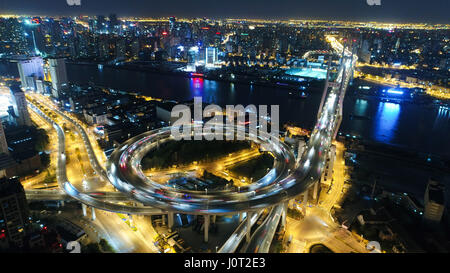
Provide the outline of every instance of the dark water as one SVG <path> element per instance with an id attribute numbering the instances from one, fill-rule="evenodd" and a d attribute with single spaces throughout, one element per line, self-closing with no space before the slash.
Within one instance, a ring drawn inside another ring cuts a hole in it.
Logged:
<path id="1" fill-rule="evenodd" d="M 68 64 L 67 69 L 70 81 L 79 84 L 85 84 L 91 81 L 99 85 L 125 91 L 138 92 L 152 97 L 184 101 L 190 100 L 195 96 L 202 96 L 204 102 L 217 104 L 223 106 L 229 104 L 234 105 L 238 104 L 273 105 L 280 105 L 280 122 L 292 121 L 305 128 L 312 128 L 315 122 L 322 90 L 309 90 L 310 95 L 306 100 L 289 99 L 286 89 L 244 84 L 238 84 L 200 79 L 192 79 L 163 74 L 114 69 L 106 67 L 100 71 L 97 66 L 89 65 L 78 65 Z M 341 132 L 362 137 L 367 140 L 408 148 L 416 151 L 450 157 L 450 110 L 443 107 L 408 104 L 398 104 L 382 102 L 377 99 L 359 99 L 351 96 L 347 96 L 344 103 L 344 117 L 341 127 Z M 18 75 L 16 64 L 0 65 L 0 74 L 9 74 Z M 350 114 L 370 117 L 370 119 L 351 119 Z"/>
<path id="2" fill-rule="evenodd" d="M 376 99 L 369 99 L 369 100 L 347 97 L 344 103 L 344 110 L 345 118 L 340 130 L 352 134 L 359 135 L 366 139 L 377 142 L 409 148 L 420 152 L 429 153 L 450 157 L 450 108 L 435 106 L 427 106 L 412 104 L 398 104 L 387 102 L 382 102 Z M 349 115 L 353 113 L 355 115 L 368 116 L 372 118 L 370 120 L 356 119 L 350 119 Z"/>
<path id="3" fill-rule="evenodd" d="M 123 91 L 138 92 L 152 97 L 184 101 L 190 100 L 195 96 L 202 96 L 204 102 L 217 104 L 223 106 L 228 104 L 280 105 L 280 122 L 292 121 L 305 128 L 312 128 L 315 122 L 321 96 L 322 90 L 307 90 L 310 95 L 307 99 L 301 100 L 290 99 L 287 94 L 287 90 L 273 87 L 253 86 L 246 84 L 238 84 L 200 79 L 192 79 L 162 74 L 114 69 L 106 67 L 100 71 L 97 66 L 68 64 L 67 68 L 69 79 L 72 83 L 85 84 L 89 82 Z M 398 104 L 382 102 L 375 98 L 369 99 L 361 99 L 351 96 L 347 96 L 344 103 L 344 117 L 340 130 L 345 134 L 355 135 L 367 140 L 406 148 L 421 152 L 434 154 L 450 158 L 450 111 L 442 107 L 410 104 Z M 406 188 L 421 201 L 430 172 L 406 164 L 379 159 L 384 162 L 372 162 L 379 171 L 397 175 L 393 180 L 381 181 L 384 186 L 400 190 Z M 0 65 L 0 75 L 11 74 L 18 77 L 16 64 Z M 350 114 L 369 117 L 369 119 L 351 119 Z"/>
<path id="4" fill-rule="evenodd" d="M 178 76 L 163 74 L 111 69 L 105 67 L 101 73 L 96 66 L 92 66 L 68 65 L 69 80 L 79 84 L 86 83 L 90 80 L 98 85 L 112 87 L 119 90 L 139 92 L 152 97 L 182 101 L 186 101 L 190 100 L 195 96 L 201 96 L 206 103 L 214 103 L 223 106 L 241 104 L 245 106 L 250 104 L 259 105 L 280 105 L 280 118 L 282 122 L 290 121 L 294 121 L 306 127 L 313 127 L 321 96 L 320 90 L 311 94 L 310 98 L 306 100 L 290 100 L 288 97 L 288 89 L 282 89 L 278 90 L 272 87 L 268 87 L 208 80 L 200 78 L 191 79 Z"/>
<path id="5" fill-rule="evenodd" d="M 322 93 L 322 89 L 308 90 L 310 96 L 303 100 L 289 98 L 287 89 L 207 80 L 201 79 L 191 79 L 170 75 L 105 68 L 100 72 L 96 66 L 78 65 L 68 65 L 69 80 L 76 83 L 81 84 L 91 81 L 99 85 L 114 88 L 121 90 L 138 92 L 152 97 L 184 101 L 190 100 L 195 96 L 202 96 L 204 102 L 222 105 L 250 104 L 261 105 L 280 105 L 280 122 L 288 121 L 293 122 L 304 128 L 312 128 L 315 123 Z M 344 102 L 344 116 L 340 131 L 344 133 L 359 136 L 366 140 L 404 147 L 426 153 L 436 154 L 450 158 L 450 111 L 437 108 L 412 104 L 398 104 L 382 102 L 375 98 L 371 99 L 359 99 L 348 95 Z M 423 200 L 423 196 L 430 173 L 416 165 L 384 158 L 374 158 L 364 164 L 371 166 L 384 177 L 378 184 L 393 191 L 407 191 L 415 196 L 419 200 Z M 370 117 L 370 119 L 351 119 L 349 114 Z M 449 175 L 444 175 L 444 183 L 449 184 Z M 447 191 L 447 198 L 450 198 L 450 191 Z M 387 177 L 381 174 L 389 174 Z"/>
<path id="6" fill-rule="evenodd" d="M 305 128 L 310 128 L 314 125 L 321 97 L 321 90 L 309 90 L 310 96 L 304 100 L 290 99 L 287 94 L 287 89 L 243 84 L 237 84 L 200 79 L 192 79 L 169 75 L 104 68 L 103 71 L 99 71 L 96 66 L 78 65 L 68 65 L 69 80 L 80 84 L 86 83 L 90 80 L 98 84 L 126 91 L 137 91 L 153 97 L 183 101 L 189 100 L 196 96 L 202 96 L 205 102 L 223 105 L 231 104 L 280 105 L 280 118 L 281 122 L 292 121 Z M 381 102 L 377 99 L 363 99 L 347 96 L 344 103 L 344 117 L 341 127 L 342 132 L 362 137 L 367 140 L 405 147 L 418 151 L 450 157 L 450 110 L 443 108 L 411 104 L 398 104 Z M 349 114 L 372 117 L 370 119 L 351 119 Z"/>

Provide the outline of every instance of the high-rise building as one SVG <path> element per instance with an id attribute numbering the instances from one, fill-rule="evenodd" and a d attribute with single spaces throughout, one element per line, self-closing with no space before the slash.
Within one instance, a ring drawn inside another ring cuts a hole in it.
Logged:
<path id="1" fill-rule="evenodd" d="M 51 76 L 52 86 L 52 94 L 55 98 L 59 98 L 63 89 L 66 87 L 68 83 L 66 67 L 65 62 L 63 58 L 57 58 L 53 59 L 49 59 L 50 72 Z"/>
<path id="2" fill-rule="evenodd" d="M 0 55 L 12 56 L 16 55 L 25 54 L 29 52 L 29 48 L 27 39 L 29 34 L 25 32 L 24 25 L 18 21 L 18 18 L 0 18 L 0 35 L 1 39 L 0 44 Z"/>
<path id="3" fill-rule="evenodd" d="M 17 125 L 24 126 L 30 126 L 32 125 L 29 113 L 27 107 L 27 103 L 25 95 L 23 91 L 17 86 L 11 86 L 10 89 L 15 115 L 16 115 L 17 119 L 16 118 Z"/>
<path id="4" fill-rule="evenodd" d="M 4 123 L 0 122 L 0 154 L 6 153 L 4 154 L 9 154 L 8 145 L 6 139 L 5 133 L 4 131 L 3 124 Z"/>
<path id="5" fill-rule="evenodd" d="M 218 60 L 218 52 L 217 48 L 213 47 L 208 47 L 206 48 L 205 57 L 205 65 L 208 66 L 212 66 L 216 64 Z"/>
<path id="6" fill-rule="evenodd" d="M 112 33 L 116 33 L 117 35 L 119 28 L 120 30 L 120 23 L 118 19 L 116 14 L 110 14 L 109 17 L 109 31 Z"/>
<path id="7" fill-rule="evenodd" d="M 21 184 L 17 178 L 7 179 L 3 177 L 0 181 L 0 247 L 22 247 L 24 244 L 24 239 L 29 230 L 29 211 L 24 190 Z"/>
<path id="8" fill-rule="evenodd" d="M 196 45 L 195 47 L 191 47 L 188 51 L 187 56 L 187 62 L 188 62 L 187 66 L 187 70 L 193 72 L 197 71 L 196 70 L 196 66 L 199 58 L 199 49 Z"/>
<path id="9" fill-rule="evenodd" d="M 107 37 L 101 37 L 98 44 L 99 56 L 102 59 L 106 60 L 110 58 L 110 48 L 111 48 L 109 40 Z"/>
<path id="10" fill-rule="evenodd" d="M 364 40 L 363 39 L 362 44 L 358 52 L 358 57 L 363 61 L 367 63 L 370 63 L 371 58 L 371 54 L 372 54 L 370 49 L 370 45 L 368 40 Z"/>
<path id="11" fill-rule="evenodd" d="M 44 94 L 45 90 L 44 81 L 40 79 L 36 80 L 36 91 L 41 94 Z"/>
<path id="12" fill-rule="evenodd" d="M 106 21 L 105 16 L 101 15 L 99 15 L 98 17 L 97 15 L 96 26 L 96 31 L 100 33 L 104 33 L 106 29 Z"/>
<path id="13" fill-rule="evenodd" d="M 123 39 L 119 39 L 121 40 L 117 40 L 115 46 L 115 57 L 117 61 L 121 60 L 125 60 L 126 56 L 126 52 L 127 46 L 126 41 Z"/>
<path id="14" fill-rule="evenodd" d="M 431 178 L 427 186 L 425 193 L 424 201 L 425 205 L 424 212 L 424 219 L 430 222 L 439 223 L 441 220 L 444 212 L 445 206 L 445 190 L 444 186 L 435 180 L 436 179 Z"/>
<path id="15" fill-rule="evenodd" d="M 176 18 L 172 16 L 172 17 L 169 18 L 169 23 L 170 31 L 172 32 L 174 30 L 176 21 Z"/>
<path id="16" fill-rule="evenodd" d="M 140 49 L 140 44 L 139 39 L 135 38 L 131 43 L 130 48 L 130 53 L 129 57 L 137 59 L 139 55 Z"/>
<path id="17" fill-rule="evenodd" d="M 32 58 L 18 62 L 18 68 L 20 76 L 22 87 L 26 89 L 30 89 L 34 90 L 36 89 L 35 82 L 36 79 L 40 79 L 44 78 L 44 70 L 43 61 L 42 57 L 32 57 Z"/>

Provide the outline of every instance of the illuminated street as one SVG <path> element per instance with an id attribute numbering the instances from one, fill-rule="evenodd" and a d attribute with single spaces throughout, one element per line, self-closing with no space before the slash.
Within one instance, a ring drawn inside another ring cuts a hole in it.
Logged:
<path id="1" fill-rule="evenodd" d="M 94 2 L 42 0 L 38 3 L 4 0 L 0 8 L 0 253 L 153 253 L 145 258 L 149 268 L 163 264 L 166 270 L 184 272 L 276 271 L 285 266 L 303 267 L 305 258 L 292 255 L 279 255 L 290 264 L 260 254 L 285 253 L 389 253 L 449 253 L 449 248 L 450 122 L 450 59 L 448 9 L 443 0 L 420 1 L 332 0 L 304 1 L 196 1 L 174 0 L 170 2 L 99 0 Z M 124 264 L 128 267 L 142 263 L 124 259 L 106 262 L 98 254 L 93 264 Z M 197 257 L 197 253 L 210 253 L 214 258 Z M 234 253 L 224 259 L 217 253 Z M 244 253 L 252 253 L 252 257 L 242 258 Z"/>

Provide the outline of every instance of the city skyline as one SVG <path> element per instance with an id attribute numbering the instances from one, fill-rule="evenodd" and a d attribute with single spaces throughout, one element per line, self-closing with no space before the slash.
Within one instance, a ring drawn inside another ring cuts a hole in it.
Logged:
<path id="1" fill-rule="evenodd" d="M 450 197 L 450 125 L 450 24 L 374 22 L 370 18 L 406 18 L 414 15 L 417 20 L 437 20 L 439 16 L 429 2 L 407 1 L 370 6 L 364 1 L 260 1 L 224 2 L 208 1 L 128 2 L 122 6 L 118 1 L 81 1 L 81 7 L 72 6 L 77 0 L 44 1 L 19 6 L 5 0 L 0 3 L 0 11 L 7 2 L 12 13 L 0 15 L 0 194 L 0 253 L 162 253 L 184 253 L 193 258 L 180 264 L 183 255 L 175 256 L 169 267 L 196 268 L 204 262 L 212 270 L 228 268 L 226 263 L 196 258 L 196 253 L 235 253 L 237 257 L 230 259 L 228 267 L 245 267 L 236 263 L 243 253 L 428 253 L 450 251 L 450 217 L 448 208 Z M 260 260 L 256 254 L 251 266 L 269 270 L 277 264 L 273 259 Z M 318 20 L 275 19 L 293 13 L 303 13 Z M 42 15 L 58 11 L 67 14 L 78 11 L 75 16 Z M 358 15 L 371 22 L 357 21 Z"/>
<path id="2" fill-rule="evenodd" d="M 175 0 L 170 3 L 163 2 L 143 3 L 136 0 L 128 1 L 125 5 L 119 0 L 82 1 L 80 6 L 69 6 L 65 0 L 46 0 L 30 3 L 25 6 L 19 2 L 10 0 L 3 0 L 0 5 L 3 14 L 51 15 L 56 16 L 95 15 L 102 14 L 117 13 L 119 17 L 133 16 L 142 17 L 167 17 L 172 16 L 188 18 L 197 18 L 201 17 L 214 18 L 239 18 L 266 19 L 331 20 L 358 21 L 372 21 L 392 23 L 420 23 L 446 24 L 450 22 L 448 12 L 450 5 L 448 1 L 442 0 L 425 1 L 417 0 L 381 1 L 381 5 L 369 5 L 366 0 L 351 0 L 343 3 L 330 0 L 308 1 L 294 1 L 290 0 L 272 1 L 228 1 L 224 3 L 213 3 L 204 0 L 190 1 Z"/>

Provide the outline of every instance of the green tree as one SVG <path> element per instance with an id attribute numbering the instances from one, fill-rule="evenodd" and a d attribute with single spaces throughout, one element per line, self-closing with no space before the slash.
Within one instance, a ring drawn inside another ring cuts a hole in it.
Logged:
<path id="1" fill-rule="evenodd" d="M 98 243 L 90 243 L 81 247 L 81 253 L 101 253 L 101 251 Z"/>
<path id="2" fill-rule="evenodd" d="M 108 252 L 113 253 L 115 252 L 113 248 L 109 243 L 108 241 L 103 238 L 101 238 L 99 242 L 100 247 L 103 252 Z"/>

